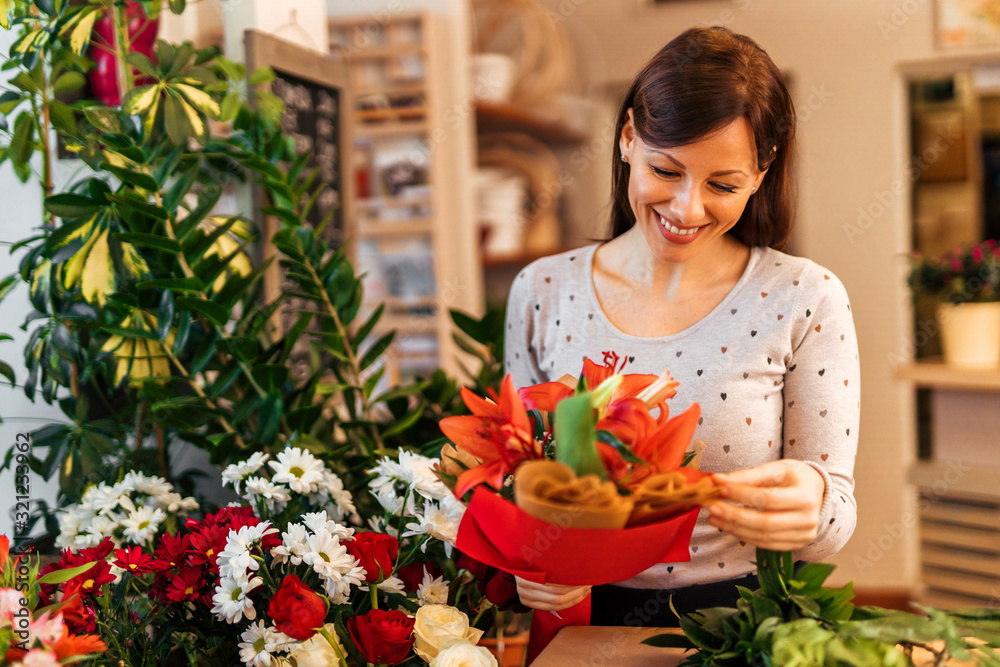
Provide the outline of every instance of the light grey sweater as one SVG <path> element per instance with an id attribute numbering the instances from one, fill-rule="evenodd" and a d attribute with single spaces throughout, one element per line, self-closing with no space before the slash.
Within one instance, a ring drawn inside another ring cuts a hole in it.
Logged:
<path id="1" fill-rule="evenodd" d="M 829 271 L 811 261 L 766 248 L 753 248 L 748 266 L 735 287 L 709 315 L 681 333 L 660 337 L 638 337 L 622 333 L 607 319 L 598 302 L 591 278 L 596 244 L 535 261 L 514 279 L 508 301 L 505 351 L 506 369 L 517 387 L 558 379 L 565 374 L 579 376 L 585 356 L 600 364 L 606 350 L 628 359 L 624 373 L 661 374 L 667 367 L 680 383 L 676 396 L 669 401 L 672 414 L 678 414 L 697 401 L 703 413 L 694 437 L 707 443 L 701 468 L 711 472 L 729 472 L 754 467 L 783 457 L 804 460 L 820 472 L 826 483 L 817 539 L 794 555 L 799 560 L 819 561 L 841 549 L 855 529 L 857 508 L 853 494 L 860 405 L 858 348 L 849 302 L 842 283 Z M 657 565 L 621 585 L 639 588 L 674 588 L 735 578 L 755 571 L 755 548 L 708 524 L 708 510 L 702 510 L 692 539 L 690 563 Z"/>

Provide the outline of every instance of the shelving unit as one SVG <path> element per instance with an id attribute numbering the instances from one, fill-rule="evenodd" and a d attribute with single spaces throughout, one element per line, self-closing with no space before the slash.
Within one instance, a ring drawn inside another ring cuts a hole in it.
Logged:
<path id="1" fill-rule="evenodd" d="M 918 461 L 909 469 L 909 481 L 917 487 L 920 498 L 919 520 L 922 602 L 943 608 L 988 606 L 994 604 L 1000 589 L 1000 573 L 995 566 L 1000 554 L 1000 437 L 994 424 L 986 423 L 993 417 L 1000 402 L 1000 369 L 978 369 L 952 366 L 939 359 L 919 359 L 896 369 L 896 376 L 932 393 L 932 459 Z"/>
<path id="2" fill-rule="evenodd" d="M 448 311 L 454 308 L 477 316 L 482 303 L 482 273 L 477 261 L 474 231 L 456 201 L 472 188 L 470 171 L 456 166 L 472 162 L 471 148 L 463 155 L 461 133 L 472 135 L 472 118 L 455 120 L 447 111 L 457 105 L 449 71 L 448 40 L 442 29 L 441 17 L 429 12 L 398 12 L 386 20 L 373 20 L 370 15 L 336 16 L 329 21 L 331 52 L 346 61 L 353 104 L 350 113 L 353 138 L 350 181 L 354 195 L 352 214 L 348 225 L 349 245 L 358 272 L 365 275 L 365 302 L 362 317 L 384 303 L 385 310 L 375 333 L 396 329 L 396 340 L 386 355 L 386 382 L 391 386 L 441 368 L 453 376 L 460 375 L 462 353 L 452 340 L 453 324 Z"/>

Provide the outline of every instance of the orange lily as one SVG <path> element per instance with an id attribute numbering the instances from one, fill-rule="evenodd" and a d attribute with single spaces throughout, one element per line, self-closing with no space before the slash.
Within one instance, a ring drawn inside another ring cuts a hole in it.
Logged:
<path id="1" fill-rule="evenodd" d="M 490 390 L 492 400 L 482 398 L 465 388 L 461 389 L 463 400 L 473 414 L 469 416 L 448 417 L 440 421 L 441 431 L 456 447 L 480 459 L 483 463 L 463 472 L 457 482 L 455 490 L 456 497 L 460 498 L 477 484 L 486 483 L 498 491 L 502 488 L 506 478 L 520 462 L 527 460 L 543 458 L 542 446 L 534 438 L 532 425 L 525 406 L 514 387 L 511 376 L 507 375 L 502 383 L 500 395 Z"/>
<path id="2" fill-rule="evenodd" d="M 9 557 L 9 538 L 5 535 L 0 535 L 0 571 L 6 570 L 6 564 Z"/>

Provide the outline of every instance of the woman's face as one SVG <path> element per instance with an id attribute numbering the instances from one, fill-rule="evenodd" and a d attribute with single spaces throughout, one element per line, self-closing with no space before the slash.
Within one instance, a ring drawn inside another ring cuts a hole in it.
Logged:
<path id="1" fill-rule="evenodd" d="M 646 144 L 635 134 L 631 108 L 620 138 L 621 152 L 629 162 L 628 196 L 636 223 L 655 257 L 668 261 L 684 261 L 707 248 L 717 247 L 716 242 L 737 223 L 755 187 L 759 187 L 764 174 L 756 168 L 756 153 L 749 123 L 742 117 L 717 132 L 691 144 L 661 149 Z"/>

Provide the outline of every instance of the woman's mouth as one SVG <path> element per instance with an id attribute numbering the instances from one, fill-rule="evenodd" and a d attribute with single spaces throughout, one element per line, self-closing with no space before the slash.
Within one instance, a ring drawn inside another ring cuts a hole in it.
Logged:
<path id="1" fill-rule="evenodd" d="M 667 239 L 673 242 L 683 243 L 692 241 L 705 226 L 691 227 L 680 227 L 674 224 L 657 214 L 662 232 Z"/>

